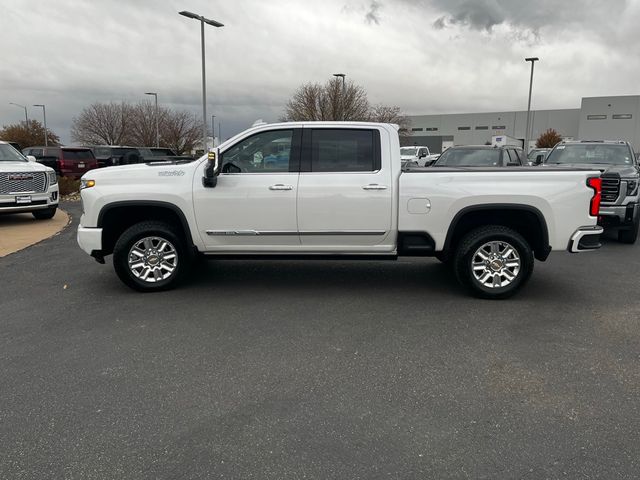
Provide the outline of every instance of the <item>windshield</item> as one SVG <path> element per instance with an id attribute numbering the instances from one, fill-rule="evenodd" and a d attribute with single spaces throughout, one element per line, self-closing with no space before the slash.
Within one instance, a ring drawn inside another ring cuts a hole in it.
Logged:
<path id="1" fill-rule="evenodd" d="M 400 151 L 402 156 L 415 156 L 416 154 L 416 148 L 410 147 L 403 147 L 405 148 L 401 148 Z"/>
<path id="2" fill-rule="evenodd" d="M 434 166 L 438 167 L 483 166 L 499 166 L 500 156 L 500 150 L 487 148 L 477 149 L 460 148 L 462 149 L 449 148 L 439 157 Z"/>
<path id="3" fill-rule="evenodd" d="M 629 148 L 623 144 L 572 144 L 568 145 L 559 145 L 547 156 L 546 164 L 599 164 L 622 165 L 633 165 L 633 159 Z"/>
<path id="4" fill-rule="evenodd" d="M 0 144 L 0 161 L 19 162 L 25 162 L 28 160 L 24 156 L 13 147 L 8 144 Z"/>

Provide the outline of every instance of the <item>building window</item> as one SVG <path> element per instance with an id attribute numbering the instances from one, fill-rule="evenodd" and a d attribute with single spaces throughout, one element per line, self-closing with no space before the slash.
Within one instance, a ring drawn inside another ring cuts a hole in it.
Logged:
<path id="1" fill-rule="evenodd" d="M 423 128 L 412 128 L 411 130 L 415 132 L 419 131 L 423 131 Z"/>
<path id="2" fill-rule="evenodd" d="M 488 126 L 476 126 L 475 129 L 478 130 L 488 130 Z"/>
<path id="3" fill-rule="evenodd" d="M 603 120 L 607 119 L 607 115 L 587 115 L 587 120 Z"/>
<path id="4" fill-rule="evenodd" d="M 462 126 L 464 127 L 458 127 L 458 130 L 461 131 L 466 130 L 470 130 L 470 127 L 466 126 Z"/>
<path id="5" fill-rule="evenodd" d="M 492 126 L 492 129 L 495 130 L 505 130 L 506 128 L 506 126 L 494 126 L 496 125 Z"/>
<path id="6" fill-rule="evenodd" d="M 614 119 L 632 119 L 632 115 L 630 114 L 615 114 L 611 116 Z"/>
<path id="7" fill-rule="evenodd" d="M 436 127 L 429 127 L 425 128 L 425 131 L 438 131 L 438 128 Z"/>

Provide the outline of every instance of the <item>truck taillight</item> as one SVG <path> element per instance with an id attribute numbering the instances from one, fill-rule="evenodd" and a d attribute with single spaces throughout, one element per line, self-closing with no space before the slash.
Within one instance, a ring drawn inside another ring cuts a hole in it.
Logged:
<path id="1" fill-rule="evenodd" d="M 590 215 L 596 217 L 599 215 L 601 200 L 601 196 L 602 182 L 601 178 L 597 177 L 592 177 L 587 179 L 587 185 L 595 191 L 591 199 L 590 204 Z"/>

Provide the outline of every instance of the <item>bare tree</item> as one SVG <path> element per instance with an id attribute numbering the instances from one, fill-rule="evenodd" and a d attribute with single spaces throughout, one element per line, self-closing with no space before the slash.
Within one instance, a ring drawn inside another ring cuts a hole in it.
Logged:
<path id="1" fill-rule="evenodd" d="M 155 106 L 152 102 L 141 102 L 131 107 L 131 119 L 129 131 L 129 135 L 131 140 L 131 145 L 136 146 L 156 146 L 156 133 Z M 163 131 L 162 127 L 167 117 L 170 113 L 169 109 L 162 107 L 158 107 L 158 116 L 159 132 Z"/>
<path id="2" fill-rule="evenodd" d="M 311 121 L 315 120 L 326 121 L 344 120 L 365 121 L 369 118 L 369 112 L 370 108 L 366 92 L 363 87 L 356 85 L 352 82 L 347 82 L 343 85 L 341 78 L 333 78 L 323 85 L 315 83 L 308 83 L 301 86 L 287 103 L 282 119 L 284 121 Z"/>
<path id="3" fill-rule="evenodd" d="M 370 114 L 370 120 L 374 122 L 397 124 L 400 128 L 398 133 L 402 136 L 409 136 L 410 122 L 407 116 L 402 114 L 400 107 L 396 106 L 387 106 L 378 104 L 372 108 Z"/>
<path id="4" fill-rule="evenodd" d="M 124 102 L 118 103 L 110 102 L 112 103 L 95 103 L 83 109 L 79 116 L 73 119 L 71 131 L 71 136 L 72 140 L 87 145 L 96 144 L 119 145 L 131 143 L 130 129 L 132 122 L 132 107 Z"/>
<path id="5" fill-rule="evenodd" d="M 160 127 L 160 133 L 162 144 L 173 149 L 179 155 L 192 151 L 196 144 L 200 143 L 202 139 L 201 135 L 203 130 L 202 121 L 199 117 L 186 111 L 180 111 L 168 110 Z"/>

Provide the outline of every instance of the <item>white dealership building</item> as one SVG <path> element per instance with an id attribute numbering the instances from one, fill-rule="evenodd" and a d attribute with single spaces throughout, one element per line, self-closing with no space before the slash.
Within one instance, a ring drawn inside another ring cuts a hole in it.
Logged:
<path id="1" fill-rule="evenodd" d="M 640 95 L 632 96 L 594 97 L 582 98 L 580 109 L 543 110 L 531 110 L 531 148 L 535 143 L 535 139 L 549 128 L 556 130 L 563 137 L 569 139 L 608 140 L 625 140 L 632 143 L 636 151 L 640 151 Z M 432 152 L 440 152 L 444 148 L 455 145 L 485 144 L 500 136 L 512 137 L 524 143 L 527 110 L 486 113 L 471 113 L 409 116 L 410 122 L 410 136 L 401 138 L 402 145 L 427 145 Z"/>

